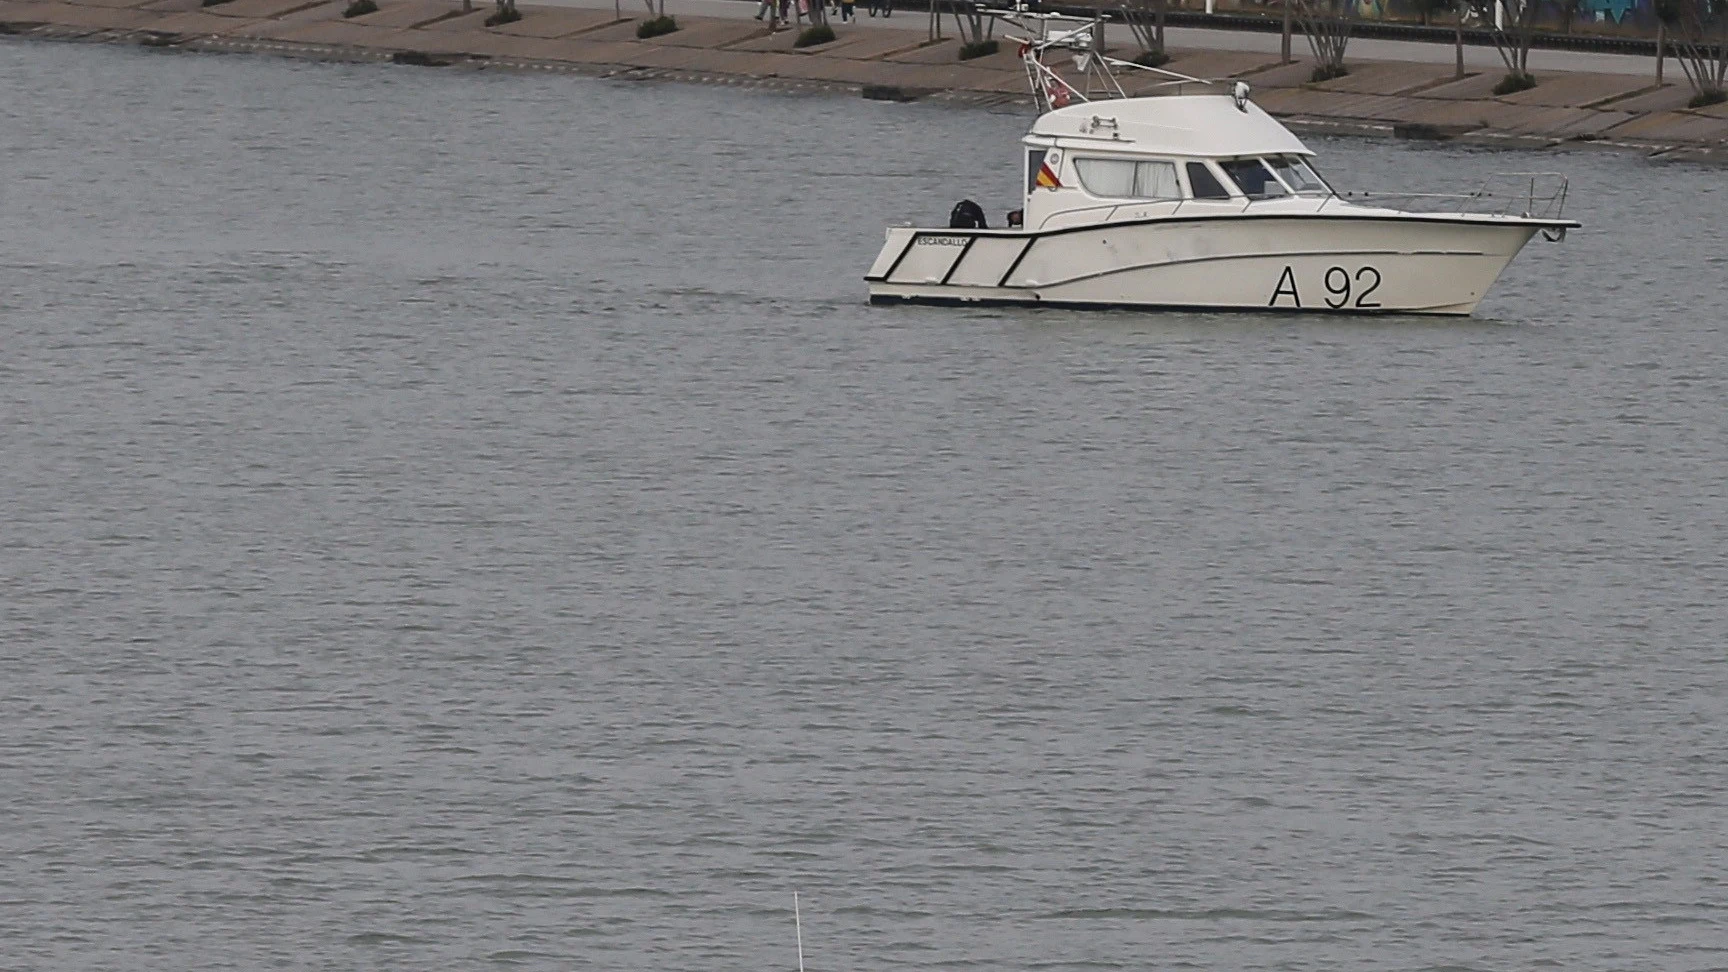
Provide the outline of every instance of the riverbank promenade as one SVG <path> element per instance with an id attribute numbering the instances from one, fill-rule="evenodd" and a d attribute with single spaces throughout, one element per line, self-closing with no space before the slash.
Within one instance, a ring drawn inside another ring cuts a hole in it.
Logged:
<path id="1" fill-rule="evenodd" d="M 668 0 L 681 30 L 645 40 L 635 34 L 642 7 L 587 6 L 596 0 L 557 0 L 557 5 L 520 5 L 521 20 L 488 29 L 491 4 L 464 11 L 460 0 L 381 0 L 378 12 L 346 19 L 347 0 L 235 0 L 204 8 L 198 0 L 0 0 L 0 32 L 20 37 L 141 44 L 153 47 L 337 59 L 388 60 L 414 65 L 563 72 L 631 79 L 660 79 L 797 89 L 866 90 L 883 95 L 983 104 L 1027 101 L 1026 82 L 1011 43 L 996 54 L 961 62 L 956 38 L 931 41 L 924 11 L 901 11 L 894 19 L 835 25 L 836 41 L 795 49 L 796 30 L 771 31 L 750 16 L 756 5 L 735 0 Z M 1450 45 L 1362 41 L 1352 45 L 1349 76 L 1313 85 L 1304 38 L 1294 38 L 1292 63 L 1281 63 L 1276 35 L 1241 35 L 1216 30 L 1172 29 L 1169 70 L 1196 77 L 1246 79 L 1258 104 L 1303 130 L 1448 138 L 1519 147 L 1603 146 L 1710 162 L 1728 157 L 1728 104 L 1688 110 L 1691 92 L 1671 63 L 1669 84 L 1657 85 L 1654 59 L 1544 51 L 1533 63 L 1540 83 L 1532 90 L 1496 97 L 1491 90 L 1504 73 L 1493 51 L 1469 47 L 1461 77 Z M 1160 79 L 1149 74 L 1131 80 L 1146 92 Z M 1128 31 L 1118 28 L 1108 40 L 1129 44 Z"/>

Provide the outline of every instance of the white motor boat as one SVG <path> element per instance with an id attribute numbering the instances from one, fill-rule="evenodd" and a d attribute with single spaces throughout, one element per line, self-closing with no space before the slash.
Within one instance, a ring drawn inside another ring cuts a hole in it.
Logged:
<path id="1" fill-rule="evenodd" d="M 983 212 L 969 201 L 957 206 L 947 228 L 892 227 L 866 278 L 872 303 L 989 304 L 1469 315 L 1512 259 L 1539 232 L 1556 242 L 1579 223 L 1562 218 L 1567 180 L 1555 174 L 1513 174 L 1502 190 L 1456 195 L 1340 195 L 1319 175 L 1302 140 L 1250 101 L 1243 81 L 1229 87 L 1172 74 L 1174 94 L 1126 98 L 1112 70 L 1141 67 L 1092 53 L 1089 26 L 1022 43 L 1021 55 L 1041 113 L 1024 139 L 1024 202 L 1005 228 L 986 228 Z M 1043 63 L 1042 54 L 1052 48 L 1076 49 L 1077 81 L 1067 81 Z"/>

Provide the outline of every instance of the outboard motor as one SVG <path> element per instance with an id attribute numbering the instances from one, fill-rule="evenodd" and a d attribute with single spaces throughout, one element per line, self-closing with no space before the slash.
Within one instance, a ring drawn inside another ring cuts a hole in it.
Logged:
<path id="1" fill-rule="evenodd" d="M 964 199 L 955 205 L 950 216 L 950 228 L 959 229 L 981 229 L 988 228 L 984 211 L 977 203 L 969 199 Z"/>

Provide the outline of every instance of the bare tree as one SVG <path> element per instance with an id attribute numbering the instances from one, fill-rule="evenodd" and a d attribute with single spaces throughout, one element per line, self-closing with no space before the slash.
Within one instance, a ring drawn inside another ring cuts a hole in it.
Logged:
<path id="1" fill-rule="evenodd" d="M 1424 26 L 1431 26 L 1436 17 L 1450 13 L 1454 19 L 1454 29 L 1456 76 L 1462 77 L 1464 73 L 1463 60 L 1463 17 L 1465 10 L 1462 0 L 1415 0 L 1415 5 L 1422 15 Z M 1582 0 L 1571 0 L 1571 2 L 1582 2 Z"/>
<path id="2" fill-rule="evenodd" d="M 1728 41 L 1728 0 L 1657 0 L 1656 12 L 1669 34 L 1669 41 L 1695 94 L 1689 106 L 1695 108 L 1728 101 Z"/>
<path id="3" fill-rule="evenodd" d="M 1529 70 L 1529 56 L 1535 33 L 1535 22 L 1543 0 L 1463 0 L 1482 23 L 1491 25 L 1490 36 L 1507 69 L 1507 75 L 1494 89 L 1494 94 L 1507 94 L 1535 87 L 1536 80 Z"/>
<path id="4" fill-rule="evenodd" d="M 1293 0 L 1293 12 L 1310 44 L 1316 63 L 1310 81 L 1321 82 L 1348 75 L 1348 69 L 1344 62 L 1345 53 L 1355 22 L 1355 0 Z"/>
<path id="5" fill-rule="evenodd" d="M 1122 21 L 1130 30 L 1141 52 L 1133 59 L 1138 63 L 1152 67 L 1160 66 L 1170 60 L 1165 47 L 1165 22 L 1170 0 L 1120 0 L 1117 11 Z"/>

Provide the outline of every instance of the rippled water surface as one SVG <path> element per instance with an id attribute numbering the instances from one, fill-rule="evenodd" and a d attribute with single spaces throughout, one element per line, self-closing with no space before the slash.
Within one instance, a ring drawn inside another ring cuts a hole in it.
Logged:
<path id="1" fill-rule="evenodd" d="M 0 497 L 0 859 L 0 966 L 19 969 L 795 969 L 791 892 L 802 893 L 807 967 L 819 970 L 1466 969 L 1706 970 L 1728 966 L 1727 661 L 1724 174 L 1587 151 L 1552 157 L 1349 141 L 1317 142 L 1333 180 L 1350 187 L 1447 187 L 1506 169 L 1565 168 L 1585 231 L 1522 255 L 1473 321 L 870 309 L 860 279 L 890 221 L 939 218 L 961 194 L 1011 206 L 1022 116 L 852 99 L 0 42 Z"/>

